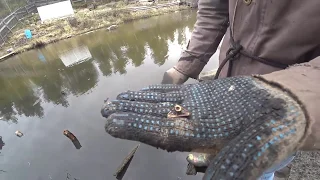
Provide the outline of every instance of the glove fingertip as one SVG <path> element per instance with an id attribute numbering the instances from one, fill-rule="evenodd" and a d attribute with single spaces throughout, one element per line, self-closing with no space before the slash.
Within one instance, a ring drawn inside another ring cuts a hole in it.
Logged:
<path id="1" fill-rule="evenodd" d="M 108 118 L 111 114 L 115 112 L 115 110 L 110 106 L 111 102 L 107 101 L 109 102 L 105 102 L 101 108 L 100 112 L 103 117 Z"/>
<path id="2" fill-rule="evenodd" d="M 117 99 L 128 99 L 129 97 L 129 95 L 127 94 L 119 94 L 117 97 Z"/>
<path id="3" fill-rule="evenodd" d="M 148 87 L 145 87 L 139 90 L 142 91 L 149 91 L 150 90 L 150 86 L 146 86 Z"/>
<path id="4" fill-rule="evenodd" d="M 127 92 L 123 92 L 117 95 L 116 99 L 119 100 L 129 100 L 129 92 L 131 91 L 125 91 Z"/>

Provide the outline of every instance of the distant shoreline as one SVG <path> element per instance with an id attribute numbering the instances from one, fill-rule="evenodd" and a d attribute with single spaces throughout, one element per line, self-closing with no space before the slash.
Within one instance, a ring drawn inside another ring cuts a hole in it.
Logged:
<path id="1" fill-rule="evenodd" d="M 189 9 L 191 7 L 185 6 L 179 6 L 178 4 L 170 3 L 160 4 L 153 6 L 139 6 L 135 7 L 131 6 L 127 6 L 110 8 L 106 5 L 101 5 L 95 10 L 90 11 L 87 9 L 75 10 L 75 17 L 56 20 L 44 23 L 43 24 L 39 23 L 39 16 L 36 14 L 28 18 L 21 24 L 31 24 L 26 26 L 20 27 L 10 35 L 10 37 L 0 50 L 0 62 L 5 60 L 17 54 L 33 49 L 39 48 L 52 43 L 94 31 L 105 28 L 107 32 L 107 28 L 112 26 L 117 25 L 135 20 L 161 15 L 178 11 Z M 30 29 L 33 34 L 33 38 L 29 41 L 26 40 L 24 34 L 24 29 Z M 13 51 L 8 54 L 7 50 L 13 47 Z"/>

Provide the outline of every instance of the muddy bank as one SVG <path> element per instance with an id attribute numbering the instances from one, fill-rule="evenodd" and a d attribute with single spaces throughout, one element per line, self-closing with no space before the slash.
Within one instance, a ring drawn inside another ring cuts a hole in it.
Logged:
<path id="1" fill-rule="evenodd" d="M 122 2 L 111 4 L 101 5 L 93 10 L 89 10 L 88 8 L 75 10 L 75 14 L 74 17 L 50 21 L 43 23 L 41 23 L 39 15 L 35 14 L 27 18 L 21 22 L 10 36 L 5 44 L 0 48 L 0 61 L 2 61 L 13 55 L 32 49 L 42 47 L 48 44 L 56 42 L 60 40 L 65 39 L 96 30 L 104 28 L 108 31 L 116 29 L 107 27 L 116 27 L 115 25 L 138 19 L 146 18 L 150 17 L 182 10 L 190 8 L 186 6 L 180 6 L 175 3 L 169 3 L 142 5 L 134 4 L 126 5 Z M 24 33 L 24 29 L 31 29 L 33 36 L 31 40 L 26 39 Z M 8 49 L 12 49 L 14 52 L 7 52 Z"/>

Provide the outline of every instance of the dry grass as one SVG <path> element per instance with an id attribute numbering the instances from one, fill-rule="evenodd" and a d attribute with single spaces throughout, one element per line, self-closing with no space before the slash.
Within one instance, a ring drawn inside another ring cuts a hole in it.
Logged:
<path id="1" fill-rule="evenodd" d="M 188 7 L 183 6 L 174 6 L 163 8 L 140 11 L 133 12 L 128 10 L 128 7 L 133 5 L 127 5 L 123 2 L 119 2 L 117 3 L 107 4 L 98 6 L 98 8 L 92 11 L 86 8 L 84 9 L 75 9 L 75 17 L 49 21 L 42 24 L 38 15 L 39 14 L 34 14 L 22 22 L 14 31 L 10 36 L 6 44 L 3 45 L 0 49 L 0 56 L 7 54 L 6 49 L 13 48 L 17 53 L 27 50 L 44 46 L 44 45 L 81 34 L 91 31 L 107 27 L 114 24 L 118 24 L 137 19 L 145 18 L 185 9 Z M 33 38 L 30 40 L 25 39 L 24 30 L 29 28 L 33 34 Z"/>

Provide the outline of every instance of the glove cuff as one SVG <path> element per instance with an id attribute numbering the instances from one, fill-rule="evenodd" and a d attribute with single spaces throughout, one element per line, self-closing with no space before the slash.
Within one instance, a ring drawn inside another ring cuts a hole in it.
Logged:
<path id="1" fill-rule="evenodd" d="M 257 79 L 262 82 L 280 90 L 281 90 L 289 96 L 298 103 L 304 115 L 306 122 L 306 126 L 305 133 L 298 145 L 298 149 L 303 150 L 313 150 L 315 146 L 314 145 L 316 144 L 312 143 L 316 140 L 312 137 L 311 138 L 313 138 L 312 142 L 310 142 L 310 136 L 312 134 L 312 130 L 311 128 L 314 123 L 314 121 L 310 119 L 310 117 L 306 109 L 304 104 L 295 93 L 296 89 L 292 89 L 292 87 L 286 85 L 287 81 L 283 82 L 279 77 L 278 74 L 275 78 L 274 75 L 278 73 L 272 73 L 268 75 L 253 75 L 254 78 Z"/>

